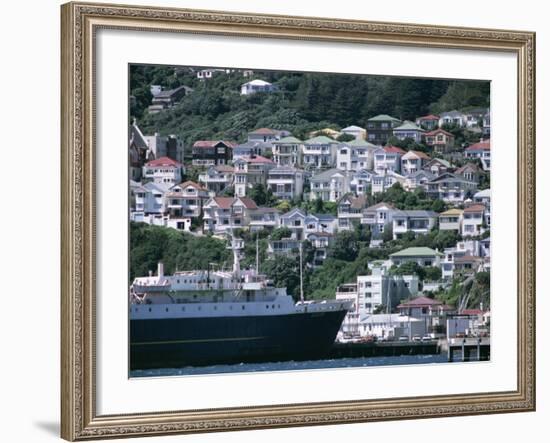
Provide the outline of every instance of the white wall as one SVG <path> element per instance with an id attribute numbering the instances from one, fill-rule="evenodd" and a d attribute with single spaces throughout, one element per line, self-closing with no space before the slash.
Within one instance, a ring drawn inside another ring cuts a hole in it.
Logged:
<path id="1" fill-rule="evenodd" d="M 4 162 L 11 162 L 12 158 L 24 159 L 25 167 L 32 168 L 34 179 L 18 183 L 18 167 L 3 165 L 0 181 L 11 185 L 4 197 L 4 208 L 17 208 L 18 217 L 2 217 L 1 234 L 3 297 L 10 300 L 2 305 L 4 312 L 0 325 L 2 356 L 0 367 L 0 395 L 3 418 L 0 430 L 4 441 L 57 441 L 59 414 L 59 108 L 59 2 L 55 0 L 30 0 L 4 4 L 1 34 L 3 105 L 0 109 L 0 123 L 9 140 L 4 140 L 4 146 L 16 146 L 27 151 L 4 156 Z M 550 77 L 549 57 L 550 35 L 544 2 L 526 0 L 505 9 L 495 2 L 463 1 L 458 9 L 441 7 L 441 2 L 428 0 L 413 9 L 407 0 L 395 0 L 391 8 L 380 2 L 363 3 L 350 0 L 335 2 L 308 2 L 304 0 L 266 0 L 259 2 L 212 0 L 131 0 L 136 4 L 151 4 L 196 8 L 393 21 L 532 30 L 538 32 L 537 76 L 539 80 L 537 98 L 539 128 L 550 119 L 549 86 L 543 80 Z M 538 385 L 538 409 L 537 413 L 405 421 L 382 423 L 215 434 L 186 437 L 186 442 L 256 442 L 260 439 L 266 442 L 307 440 L 330 441 L 361 440 L 422 442 L 435 435 L 447 442 L 461 442 L 475 436 L 476 440 L 503 441 L 519 441 L 546 430 L 545 420 L 550 414 L 550 383 L 544 375 L 550 370 L 550 359 L 546 350 L 537 357 Z M 543 313 L 550 310 L 546 288 L 539 287 L 537 337 L 540 350 L 550 337 L 550 325 L 542 320 Z M 548 198 L 545 204 L 542 190 L 550 187 L 550 177 L 541 175 L 538 179 L 538 218 L 549 216 Z M 541 229 L 538 238 L 539 251 L 549 244 L 549 233 Z M 541 166 L 550 160 L 549 150 L 541 148 L 537 162 Z M 33 195 L 32 214 L 40 214 L 39 218 L 23 216 L 32 207 L 20 205 Z M 182 436 L 148 439 L 139 441 L 183 441 Z M 538 135 L 539 145 L 544 148 L 542 135 Z M 539 262 L 540 275 L 545 271 Z"/>

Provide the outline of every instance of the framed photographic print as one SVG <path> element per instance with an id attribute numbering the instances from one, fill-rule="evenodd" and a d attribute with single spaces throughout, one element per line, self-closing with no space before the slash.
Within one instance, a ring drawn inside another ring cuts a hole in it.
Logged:
<path id="1" fill-rule="evenodd" d="M 358 422 L 535 410 L 535 173 L 534 32 L 511 31 L 83 3 L 62 5 L 62 437 L 68 440 Z"/>

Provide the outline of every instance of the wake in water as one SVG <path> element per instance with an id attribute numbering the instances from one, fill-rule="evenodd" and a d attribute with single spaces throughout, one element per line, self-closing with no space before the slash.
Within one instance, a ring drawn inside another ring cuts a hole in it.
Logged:
<path id="1" fill-rule="evenodd" d="M 245 363 L 229 365 L 217 365 L 201 367 L 167 368 L 147 370 L 136 370 L 130 372 L 130 377 L 156 377 L 200 375 L 277 371 L 287 371 L 321 369 L 352 368 L 378 366 L 409 365 L 439 363 L 447 363 L 447 357 L 443 354 L 437 354 L 433 355 L 426 355 L 378 357 L 347 358 L 327 360 L 294 361 L 267 363 Z"/>

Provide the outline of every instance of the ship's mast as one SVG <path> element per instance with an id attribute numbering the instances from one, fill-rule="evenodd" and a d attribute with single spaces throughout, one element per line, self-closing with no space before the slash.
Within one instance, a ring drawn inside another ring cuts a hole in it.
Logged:
<path id="1" fill-rule="evenodd" d="M 304 302 L 303 283 L 303 253 L 302 248 L 303 244 L 301 240 L 299 243 L 299 256 L 300 276 L 300 298 L 301 302 Z"/>
<path id="2" fill-rule="evenodd" d="M 237 240 L 234 234 L 233 228 L 231 230 L 231 237 L 230 246 L 228 246 L 228 249 L 231 249 L 233 253 L 233 273 L 234 277 L 240 280 L 241 274 L 240 266 L 239 251 L 241 248 L 241 244 Z"/>
<path id="3" fill-rule="evenodd" d="M 256 239 L 256 274 L 259 275 L 259 245 L 258 234 L 257 232 Z"/>

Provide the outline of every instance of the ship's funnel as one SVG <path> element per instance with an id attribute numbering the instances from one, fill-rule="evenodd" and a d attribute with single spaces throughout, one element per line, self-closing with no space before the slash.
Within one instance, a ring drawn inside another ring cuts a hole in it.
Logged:
<path id="1" fill-rule="evenodd" d="M 159 277 L 163 277 L 164 275 L 164 267 L 162 262 L 158 262 L 157 276 Z"/>

